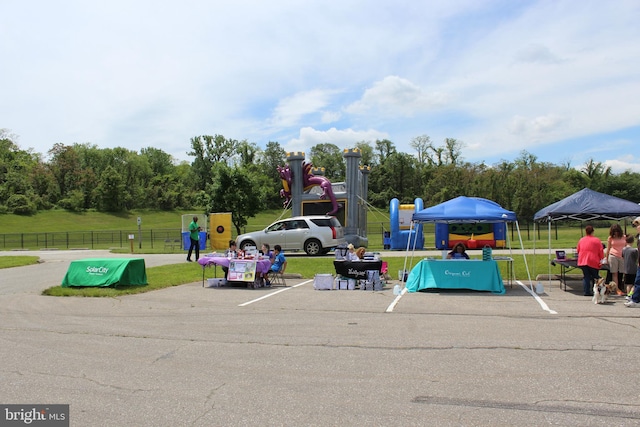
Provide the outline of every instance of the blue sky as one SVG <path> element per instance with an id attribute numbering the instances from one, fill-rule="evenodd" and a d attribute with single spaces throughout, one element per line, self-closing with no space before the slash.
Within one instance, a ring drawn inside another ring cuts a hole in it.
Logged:
<path id="1" fill-rule="evenodd" d="M 581 168 L 589 159 L 606 163 L 617 173 L 628 169 L 640 173 L 640 155 L 632 147 L 640 142 L 640 1 L 631 1 L 403 0 L 274 0 L 266 1 L 224 0 L 143 1 L 1 0 L 0 11 L 0 126 L 17 137 L 18 146 L 44 154 L 56 144 L 91 143 L 99 147 L 160 148 L 180 160 L 191 161 L 189 139 L 207 133 L 253 142 L 262 147 L 275 140 L 287 151 L 308 153 L 313 144 L 332 143 L 344 150 L 361 141 L 389 138 L 401 152 L 413 153 L 411 139 L 427 134 L 437 146 L 449 137 L 463 142 L 463 160 L 491 164 L 517 158 L 523 149 L 544 161 Z"/>

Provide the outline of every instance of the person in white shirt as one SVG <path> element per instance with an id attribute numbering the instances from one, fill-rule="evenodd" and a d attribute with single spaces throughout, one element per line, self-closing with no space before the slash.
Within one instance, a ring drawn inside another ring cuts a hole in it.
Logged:
<path id="1" fill-rule="evenodd" d="M 349 261 L 359 261 L 360 259 L 356 253 L 355 250 L 354 245 L 350 243 L 347 247 L 348 249 L 346 260 Z"/>

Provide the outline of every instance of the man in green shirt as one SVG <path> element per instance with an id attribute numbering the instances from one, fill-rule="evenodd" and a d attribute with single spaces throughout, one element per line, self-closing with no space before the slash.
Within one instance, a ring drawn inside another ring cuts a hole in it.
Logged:
<path id="1" fill-rule="evenodd" d="M 189 226 L 190 238 L 190 246 L 187 257 L 187 262 L 192 262 L 191 257 L 194 247 L 195 249 L 195 261 L 198 261 L 199 257 L 199 232 L 201 231 L 201 227 L 197 225 L 198 217 L 194 216 L 192 221 Z"/>

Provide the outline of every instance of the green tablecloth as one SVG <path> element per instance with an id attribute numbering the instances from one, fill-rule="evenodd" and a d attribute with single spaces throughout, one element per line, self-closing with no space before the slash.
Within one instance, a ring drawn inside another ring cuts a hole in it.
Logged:
<path id="1" fill-rule="evenodd" d="M 114 285 L 147 285 L 147 280 L 144 258 L 90 258 L 80 260 L 72 261 L 66 274 L 62 282 L 62 287 L 106 287 Z"/>
<path id="2" fill-rule="evenodd" d="M 434 288 L 445 289 L 466 289 L 484 291 L 489 291 L 499 294 L 504 294 L 505 290 L 497 263 L 493 261 L 467 260 L 422 260 L 411 270 L 406 283 L 407 292 L 415 292 L 424 289 Z"/>

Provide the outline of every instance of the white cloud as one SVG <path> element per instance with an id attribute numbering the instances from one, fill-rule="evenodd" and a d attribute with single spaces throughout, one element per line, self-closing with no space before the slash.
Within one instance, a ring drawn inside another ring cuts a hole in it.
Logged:
<path id="1" fill-rule="evenodd" d="M 563 61 L 562 59 L 552 53 L 550 49 L 546 46 L 538 44 L 530 44 L 518 50 L 515 55 L 516 62 L 548 64 L 557 64 Z"/>
<path id="2" fill-rule="evenodd" d="M 310 127 L 305 127 L 300 130 L 299 137 L 291 139 L 284 147 L 287 152 L 308 152 L 308 149 L 315 145 L 328 143 L 333 144 L 342 149 L 354 148 L 358 142 L 365 141 L 373 143 L 375 140 L 388 138 L 388 134 L 375 130 L 358 131 L 351 129 L 346 129 L 340 130 L 335 128 L 331 128 L 325 131 L 318 130 Z"/>
<path id="3" fill-rule="evenodd" d="M 530 139 L 537 137 L 541 134 L 552 132 L 564 123 L 565 119 L 556 115 L 550 114 L 552 115 L 540 116 L 529 119 L 521 116 L 517 116 L 512 119 L 508 130 L 513 134 L 526 137 Z"/>
<path id="4" fill-rule="evenodd" d="M 374 7 L 366 0 L 343 2 L 276 0 L 268 2 L 190 0 L 186 3 L 137 1 L 85 2 L 78 0 L 0 2 L 0 16 L 8 17 L 0 28 L 0 126 L 19 136 L 20 146 L 45 154 L 55 143 L 91 142 L 101 147 L 124 146 L 135 150 L 152 145 L 185 160 L 191 136 L 215 133 L 263 144 L 272 140 L 307 151 L 313 144 L 334 141 L 349 145 L 360 140 L 391 139 L 401 151 L 411 152 L 411 138 L 428 134 L 435 143 L 449 136 L 465 142 L 464 157 L 470 161 L 515 157 L 523 148 L 535 154 L 565 158 L 569 152 L 579 164 L 593 150 L 600 149 L 597 160 L 619 159 L 620 150 L 602 142 L 617 139 L 637 142 L 640 137 L 640 31 L 640 2 L 621 0 L 612 5 L 598 0 L 586 0 L 579 5 L 569 0 L 519 2 L 455 0 L 445 2 L 381 1 Z M 563 140 L 582 146 L 579 153 Z"/>
<path id="5" fill-rule="evenodd" d="M 313 90 L 297 93 L 292 96 L 281 99 L 275 109 L 272 117 L 270 121 L 275 128 L 280 128 L 293 126 L 298 124 L 303 117 L 307 115 L 320 112 L 329 104 L 331 96 L 336 92 L 334 91 L 317 90 Z"/>
<path id="6" fill-rule="evenodd" d="M 413 116 L 438 106 L 443 106 L 447 101 L 448 95 L 441 93 L 428 93 L 420 87 L 406 79 L 401 78 L 397 76 L 388 76 L 380 81 L 374 83 L 371 88 L 366 89 L 361 99 L 344 108 L 346 112 L 351 114 L 360 115 L 366 114 L 370 112 L 394 116 Z"/>
<path id="7" fill-rule="evenodd" d="M 606 166 L 611 167 L 612 171 L 617 174 L 627 171 L 635 172 L 640 174 L 640 159 L 632 154 L 623 155 L 616 159 L 606 160 L 603 162 Z"/>

